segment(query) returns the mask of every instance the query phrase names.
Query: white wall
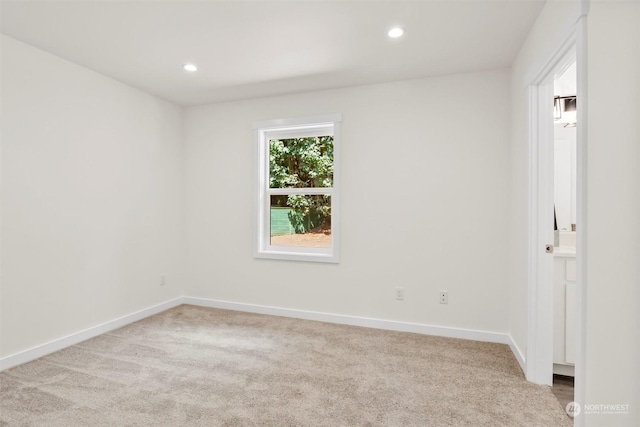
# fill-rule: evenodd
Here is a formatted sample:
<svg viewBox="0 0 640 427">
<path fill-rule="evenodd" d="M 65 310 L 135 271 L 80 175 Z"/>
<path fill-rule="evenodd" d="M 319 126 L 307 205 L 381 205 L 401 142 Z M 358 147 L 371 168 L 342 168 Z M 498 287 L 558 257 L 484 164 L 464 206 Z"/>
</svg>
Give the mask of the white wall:
<svg viewBox="0 0 640 427">
<path fill-rule="evenodd" d="M 559 47 L 558 43 L 562 42 L 568 37 L 579 14 L 578 2 L 550 1 L 544 7 L 512 66 L 511 81 L 510 116 L 511 120 L 510 165 L 510 180 L 509 197 L 510 201 L 509 254 L 507 258 L 509 269 L 509 330 L 516 344 L 525 356 L 527 351 L 527 318 L 528 308 L 527 303 L 528 269 L 528 220 L 529 216 L 528 195 L 528 175 L 529 171 L 528 148 L 528 110 L 529 100 L 527 87 L 541 70 L 544 65 Z"/>
<path fill-rule="evenodd" d="M 6 356 L 181 295 L 180 258 L 182 170 L 182 110 L 166 102 L 2 35 L 1 43 L 2 59 L 2 257 L 1 356 Z M 168 285 L 159 286 L 159 276 L 165 273 Z"/>
<path fill-rule="evenodd" d="M 586 426 L 640 426 L 640 167 L 640 60 L 640 4 L 636 2 L 592 2 L 588 20 L 588 77 L 589 99 L 588 122 L 588 213 L 586 228 L 588 241 L 587 276 L 587 311 L 586 404 L 630 404 L 630 415 L 594 415 L 587 418 Z"/>
<path fill-rule="evenodd" d="M 500 70 L 259 99 L 191 108 L 185 111 L 187 212 L 187 295 L 238 302 L 497 332 L 507 332 L 508 287 L 505 265 L 508 255 L 508 114 L 509 70 Z M 252 253 L 254 154 L 251 126 L 253 121 L 342 112 L 342 262 L 332 265 L 253 259 Z M 438 290 L 449 290 L 449 305 L 438 304 Z M 405 287 L 405 301 L 395 301 L 394 286 Z"/>
</svg>

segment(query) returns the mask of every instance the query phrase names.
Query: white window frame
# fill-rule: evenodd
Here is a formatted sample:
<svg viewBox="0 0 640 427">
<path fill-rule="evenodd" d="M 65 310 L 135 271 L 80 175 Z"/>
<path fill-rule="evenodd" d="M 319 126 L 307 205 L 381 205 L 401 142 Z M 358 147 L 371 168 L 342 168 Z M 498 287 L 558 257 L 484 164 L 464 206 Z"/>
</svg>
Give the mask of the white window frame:
<svg viewBox="0 0 640 427">
<path fill-rule="evenodd" d="M 254 139 L 256 146 L 255 165 L 254 169 L 256 178 L 254 198 L 255 202 L 254 215 L 255 226 L 254 233 L 254 257 L 261 258 L 300 261 L 335 263 L 339 263 L 340 211 L 340 156 L 339 152 L 340 144 L 340 132 L 341 114 L 331 114 L 331 115 L 271 120 L 253 123 Z M 333 135 L 333 188 L 269 188 L 269 140 L 273 139 L 294 138 L 325 135 Z M 270 195 L 288 195 L 290 194 L 301 194 L 308 195 L 327 194 L 331 196 L 331 246 L 327 248 L 317 248 L 290 246 L 277 246 L 271 245 L 270 232 L 271 228 Z"/>
</svg>

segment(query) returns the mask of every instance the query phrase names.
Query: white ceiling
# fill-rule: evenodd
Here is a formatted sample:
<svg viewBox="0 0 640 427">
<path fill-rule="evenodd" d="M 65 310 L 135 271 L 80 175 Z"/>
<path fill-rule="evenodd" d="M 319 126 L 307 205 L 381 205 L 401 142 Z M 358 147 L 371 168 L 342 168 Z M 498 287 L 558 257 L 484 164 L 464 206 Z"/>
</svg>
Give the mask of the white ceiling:
<svg viewBox="0 0 640 427">
<path fill-rule="evenodd" d="M 544 0 L 337 1 L 152 1 L 140 0 L 118 1 L 31 1 L 1 1 L 1 33 L 181 105 L 193 105 L 295 92 L 506 67 L 510 65 L 544 4 Z M 393 25 L 402 25 L 408 31 L 402 39 L 389 39 L 385 33 Z M 198 64 L 199 71 L 191 74 L 180 68 L 186 61 Z"/>
</svg>

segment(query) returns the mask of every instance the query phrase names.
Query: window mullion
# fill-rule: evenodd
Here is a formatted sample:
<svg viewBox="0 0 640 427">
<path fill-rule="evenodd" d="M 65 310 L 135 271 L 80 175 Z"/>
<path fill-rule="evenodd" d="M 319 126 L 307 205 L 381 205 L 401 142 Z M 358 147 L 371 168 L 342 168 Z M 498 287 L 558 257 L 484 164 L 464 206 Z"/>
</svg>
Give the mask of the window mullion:
<svg viewBox="0 0 640 427">
<path fill-rule="evenodd" d="M 334 191 L 333 187 L 311 187 L 307 188 L 270 188 L 266 190 L 266 195 L 288 195 L 292 194 L 299 195 L 332 195 Z"/>
</svg>

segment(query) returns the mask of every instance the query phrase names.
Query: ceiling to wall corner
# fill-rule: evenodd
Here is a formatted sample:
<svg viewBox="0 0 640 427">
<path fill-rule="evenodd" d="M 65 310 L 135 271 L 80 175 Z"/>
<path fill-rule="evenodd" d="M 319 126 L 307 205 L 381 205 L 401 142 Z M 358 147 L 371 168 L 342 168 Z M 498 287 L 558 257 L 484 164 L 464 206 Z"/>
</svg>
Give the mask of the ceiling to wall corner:
<svg viewBox="0 0 640 427">
<path fill-rule="evenodd" d="M 180 105 L 186 106 L 257 97 L 506 67 L 510 66 L 544 4 L 544 0 L 394 1 L 152 1 L 140 0 L 118 1 L 8 1 L 2 0 L 0 31 L 6 35 Z M 387 30 L 396 25 L 406 28 L 405 36 L 395 39 L 387 37 Z M 181 68 L 186 63 L 196 64 L 199 71 L 190 73 Z"/>
</svg>

